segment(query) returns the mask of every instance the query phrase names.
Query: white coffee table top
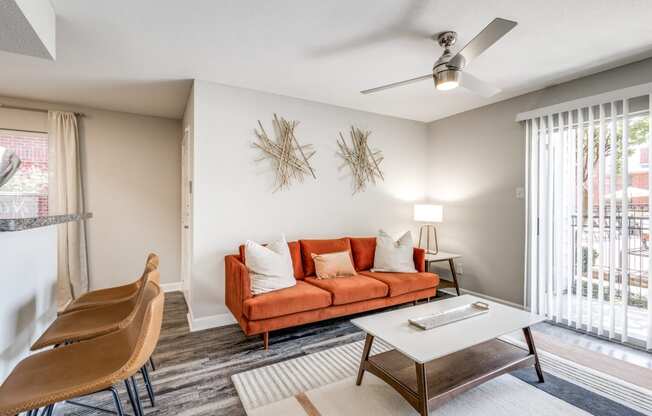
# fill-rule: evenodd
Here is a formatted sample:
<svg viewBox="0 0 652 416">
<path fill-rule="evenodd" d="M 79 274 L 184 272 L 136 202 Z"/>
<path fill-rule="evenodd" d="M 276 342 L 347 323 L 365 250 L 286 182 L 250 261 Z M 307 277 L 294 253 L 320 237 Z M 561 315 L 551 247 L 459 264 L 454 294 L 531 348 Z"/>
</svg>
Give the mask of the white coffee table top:
<svg viewBox="0 0 652 416">
<path fill-rule="evenodd" d="M 493 302 L 470 295 L 456 297 L 354 319 L 350 322 L 367 333 L 381 339 L 417 363 L 426 363 L 433 360 L 532 325 L 544 321 L 545 317 L 512 307 Z M 471 303 L 481 301 L 489 304 L 489 312 L 430 330 L 421 330 L 409 324 L 408 319 L 415 318 Z"/>
</svg>

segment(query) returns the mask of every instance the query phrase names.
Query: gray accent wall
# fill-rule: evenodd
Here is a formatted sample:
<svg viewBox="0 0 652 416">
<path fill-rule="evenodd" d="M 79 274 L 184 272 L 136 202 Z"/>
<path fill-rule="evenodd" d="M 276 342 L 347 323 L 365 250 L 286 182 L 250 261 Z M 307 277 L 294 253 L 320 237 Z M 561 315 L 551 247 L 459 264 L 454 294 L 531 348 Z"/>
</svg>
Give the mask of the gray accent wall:
<svg viewBox="0 0 652 416">
<path fill-rule="evenodd" d="M 438 226 L 440 249 L 462 254 L 461 264 L 463 273 L 460 277 L 461 286 L 465 289 L 519 304 L 523 303 L 525 219 L 525 199 L 516 198 L 516 188 L 525 186 L 525 142 L 523 126 L 515 121 L 516 115 L 521 112 L 645 83 L 652 82 L 652 58 L 581 78 L 432 122 L 428 126 L 428 147 L 427 156 L 428 196 L 430 200 L 444 204 L 444 222 Z M 444 277 L 449 274 L 446 268 L 437 268 Z"/>
</svg>

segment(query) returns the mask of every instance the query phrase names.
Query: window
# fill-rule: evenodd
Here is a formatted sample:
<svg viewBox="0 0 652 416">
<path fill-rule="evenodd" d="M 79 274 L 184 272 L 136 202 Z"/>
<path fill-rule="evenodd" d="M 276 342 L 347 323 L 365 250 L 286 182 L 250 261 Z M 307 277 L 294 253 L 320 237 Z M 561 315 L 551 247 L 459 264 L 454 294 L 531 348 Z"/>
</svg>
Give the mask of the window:
<svg viewBox="0 0 652 416">
<path fill-rule="evenodd" d="M 558 323 L 573 326 L 577 329 L 652 349 L 652 289 L 648 281 L 652 264 L 650 237 L 652 220 L 649 158 L 652 147 L 650 136 L 652 94 L 641 95 L 638 91 L 610 94 L 608 102 L 601 97 L 588 99 L 569 108 L 556 108 L 525 119 L 528 153 L 528 253 L 526 261 L 529 306 L 535 311 Z"/>
<path fill-rule="evenodd" d="M 0 189 L 0 217 L 5 218 L 16 218 L 48 215 L 48 174 L 49 170 L 48 161 L 48 139 L 47 134 L 39 133 L 0 130 L 0 146 L 14 151 L 21 160 L 21 165 L 11 180 Z"/>
</svg>

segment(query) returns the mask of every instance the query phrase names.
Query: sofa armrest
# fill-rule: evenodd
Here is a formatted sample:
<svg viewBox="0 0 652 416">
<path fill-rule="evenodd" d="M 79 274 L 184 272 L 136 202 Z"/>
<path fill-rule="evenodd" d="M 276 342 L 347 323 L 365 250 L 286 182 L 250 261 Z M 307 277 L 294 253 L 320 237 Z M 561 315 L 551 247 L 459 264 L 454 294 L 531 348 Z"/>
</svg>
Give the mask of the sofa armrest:
<svg viewBox="0 0 652 416">
<path fill-rule="evenodd" d="M 251 297 L 250 277 L 248 269 L 241 260 L 240 256 L 236 255 L 227 255 L 225 258 L 225 297 L 226 305 L 238 319 L 242 314 L 243 302 L 247 299 Z"/>
<path fill-rule="evenodd" d="M 413 251 L 413 258 L 415 266 L 417 272 L 426 272 L 425 265 L 425 258 L 426 250 L 422 248 L 415 247 Z"/>
</svg>

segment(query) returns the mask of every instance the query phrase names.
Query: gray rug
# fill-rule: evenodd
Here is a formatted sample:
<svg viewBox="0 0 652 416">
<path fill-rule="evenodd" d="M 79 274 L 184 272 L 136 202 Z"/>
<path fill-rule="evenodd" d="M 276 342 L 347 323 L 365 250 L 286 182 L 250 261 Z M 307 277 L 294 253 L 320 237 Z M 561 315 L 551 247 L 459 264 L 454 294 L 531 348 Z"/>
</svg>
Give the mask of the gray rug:
<svg viewBox="0 0 652 416">
<path fill-rule="evenodd" d="M 412 415 L 417 413 L 394 390 L 368 372 L 361 387 L 355 386 L 354 377 L 357 371 L 364 342 L 360 341 L 236 374 L 232 379 L 247 414 L 251 416 L 282 414 L 287 415 L 347 415 L 372 414 L 376 416 L 393 415 Z M 609 378 L 602 378 L 592 370 L 574 365 L 543 352 L 541 356 L 546 376 L 546 382 L 542 384 L 535 382 L 534 369 L 524 369 L 499 377 L 455 398 L 439 408 L 431 411 L 431 415 L 530 415 L 534 416 L 563 415 L 585 415 L 590 414 L 603 416 L 652 414 L 652 399 L 647 391 L 630 390 L 630 386 Z M 372 354 L 390 350 L 389 346 L 377 340 L 372 349 Z M 588 385 L 610 387 L 614 394 L 609 397 Z M 590 381 L 589 385 L 574 381 L 572 377 Z M 560 374 L 558 368 L 565 369 Z"/>
</svg>

